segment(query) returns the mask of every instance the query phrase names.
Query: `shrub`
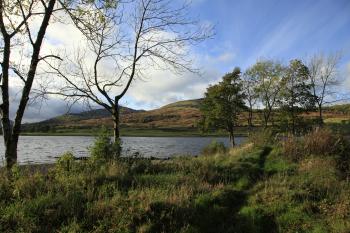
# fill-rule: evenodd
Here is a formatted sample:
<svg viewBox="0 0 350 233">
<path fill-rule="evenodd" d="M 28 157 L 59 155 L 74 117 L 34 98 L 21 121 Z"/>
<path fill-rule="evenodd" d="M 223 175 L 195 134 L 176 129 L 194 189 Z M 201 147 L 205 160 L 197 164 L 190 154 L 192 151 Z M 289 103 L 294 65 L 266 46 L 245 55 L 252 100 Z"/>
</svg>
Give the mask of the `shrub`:
<svg viewBox="0 0 350 233">
<path fill-rule="evenodd" d="M 263 130 L 251 133 L 248 138 L 248 142 L 252 143 L 256 146 L 259 147 L 263 147 L 268 146 L 274 143 L 275 141 L 276 134 L 274 133 L 272 129 L 265 129 Z"/>
<path fill-rule="evenodd" d="M 312 131 L 304 136 L 304 147 L 305 153 L 309 154 L 320 155 L 330 155 L 339 152 L 339 144 L 343 143 L 341 137 L 337 135 L 329 129 L 323 128 L 316 128 L 316 129 Z"/>
<path fill-rule="evenodd" d="M 299 138 L 292 135 L 288 135 L 282 142 L 283 154 L 288 158 L 294 161 L 298 161 L 299 160 L 303 157 L 305 156 L 303 145 L 302 146 L 303 142 L 302 138 Z"/>
<path fill-rule="evenodd" d="M 349 152 L 350 146 L 346 139 L 340 135 L 333 132 L 329 129 L 323 128 L 318 128 L 305 135 L 304 137 L 296 137 L 291 135 L 286 138 L 282 143 L 282 147 L 284 155 L 289 158 L 295 161 L 298 161 L 302 159 L 311 155 L 320 156 L 330 156 L 334 158 L 336 162 L 338 170 L 345 176 L 348 177 L 350 176 L 350 156 Z"/>
<path fill-rule="evenodd" d="M 114 158 L 118 158 L 120 156 L 121 148 L 121 142 L 112 142 L 112 141 L 107 128 L 103 126 L 93 145 L 90 149 L 91 156 L 98 159 L 110 160 Z"/>
<path fill-rule="evenodd" d="M 75 160 L 74 156 L 71 152 L 67 152 L 61 156 L 57 161 L 56 168 L 61 171 L 63 171 L 70 172 L 68 171 L 72 170 Z"/>
<path fill-rule="evenodd" d="M 201 154 L 206 156 L 220 154 L 225 154 L 227 152 L 227 148 L 225 146 L 222 142 L 219 142 L 215 140 L 213 140 L 210 144 L 203 148 Z"/>
</svg>

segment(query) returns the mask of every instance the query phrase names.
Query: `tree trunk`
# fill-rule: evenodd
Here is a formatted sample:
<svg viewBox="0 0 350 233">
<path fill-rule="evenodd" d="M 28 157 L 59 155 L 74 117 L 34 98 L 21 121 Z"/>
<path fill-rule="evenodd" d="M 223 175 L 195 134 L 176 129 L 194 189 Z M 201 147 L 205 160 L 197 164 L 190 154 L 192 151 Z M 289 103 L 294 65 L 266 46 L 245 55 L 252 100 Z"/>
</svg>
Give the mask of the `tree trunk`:
<svg viewBox="0 0 350 233">
<path fill-rule="evenodd" d="M 232 148 L 235 147 L 235 143 L 233 130 L 230 130 L 229 135 L 230 145 Z"/>
<path fill-rule="evenodd" d="M 117 98 L 115 98 L 115 105 L 113 111 L 113 129 L 114 135 L 113 133 L 114 138 L 114 142 L 117 147 L 116 156 L 117 157 L 119 157 L 121 154 L 121 149 L 120 132 L 120 109 L 119 104 Z"/>
<path fill-rule="evenodd" d="M 12 133 L 12 128 L 10 118 L 9 105 L 10 107 L 9 94 L 9 64 L 11 48 L 11 44 L 10 37 L 4 32 L 2 32 L 3 36 L 4 43 L 3 54 L 3 59 L 1 64 L 2 70 L 1 79 L 0 83 L 2 99 L 2 103 L 0 106 L 1 119 L 3 138 L 4 138 L 5 152 L 6 166 L 10 169 L 16 161 L 17 157 L 13 151 L 12 146 L 10 149 Z M 2 1 L 1 6 L 2 8 Z"/>
<path fill-rule="evenodd" d="M 17 162 L 17 149 L 18 139 L 16 140 L 9 140 L 8 144 L 6 146 L 5 151 L 6 165 L 7 169 L 11 169 Z"/>
<path fill-rule="evenodd" d="M 41 46 L 56 2 L 56 0 L 50 0 L 47 7 L 40 27 L 38 32 L 36 41 L 33 45 L 33 52 L 31 57 L 31 61 L 25 84 L 23 88 L 21 97 L 13 126 L 12 127 L 9 118 L 9 85 L 8 81 L 9 73 L 8 75 L 10 54 L 10 38 L 5 29 L 1 26 L 4 42 L 4 46 L 2 68 L 2 84 L 1 86 L 3 103 L 0 107 L 2 119 L 3 133 L 5 144 L 5 151 L 6 165 L 9 170 L 13 165 L 17 163 L 17 148 L 18 140 L 21 129 L 21 124 L 23 117 L 29 98 L 30 93 L 35 76 L 37 67 L 40 60 L 39 58 Z"/>
<path fill-rule="evenodd" d="M 118 112 L 114 112 L 113 115 L 113 130 L 114 142 L 116 143 L 120 140 L 120 136 L 119 121 L 119 109 L 115 111 L 117 111 Z"/>
<path fill-rule="evenodd" d="M 266 129 L 268 127 L 269 115 L 266 113 L 264 113 L 264 128 Z"/>
<path fill-rule="evenodd" d="M 293 105 L 291 109 L 292 121 L 292 134 L 295 135 L 296 133 L 295 120 L 294 107 Z"/>
<path fill-rule="evenodd" d="M 322 105 L 319 105 L 319 126 L 323 126 L 323 112 Z"/>
<path fill-rule="evenodd" d="M 248 118 L 248 124 L 250 130 L 253 126 L 252 120 L 253 116 L 253 111 L 251 107 L 249 110 L 249 111 L 248 115 L 249 113 Z"/>
</svg>

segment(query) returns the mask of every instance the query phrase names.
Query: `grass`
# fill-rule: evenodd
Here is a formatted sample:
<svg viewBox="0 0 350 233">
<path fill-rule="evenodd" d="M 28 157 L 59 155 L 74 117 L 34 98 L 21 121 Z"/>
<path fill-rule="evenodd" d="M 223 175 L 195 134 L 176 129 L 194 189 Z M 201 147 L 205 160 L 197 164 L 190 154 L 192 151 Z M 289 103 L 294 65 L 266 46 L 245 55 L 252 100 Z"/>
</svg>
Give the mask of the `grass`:
<svg viewBox="0 0 350 233">
<path fill-rule="evenodd" d="M 48 167 L 16 167 L 9 178 L 3 169 L 0 173 L 0 232 L 163 232 L 240 232 L 244 233 L 277 232 L 317 232 L 346 233 L 350 231 L 350 187 L 347 167 L 339 167 L 339 161 L 347 161 L 348 157 L 341 150 L 335 149 L 334 143 L 346 149 L 346 144 L 340 144 L 336 137 L 322 141 L 325 153 L 316 154 L 315 142 L 312 138 L 321 135 L 329 137 L 328 131 L 310 133 L 305 141 L 288 140 L 283 143 L 276 142 L 265 132 L 266 140 L 261 140 L 261 136 L 252 137 L 249 143 L 231 150 L 222 150 L 220 145 L 213 143 L 207 151 L 213 151 L 197 158 L 179 157 L 171 160 L 155 161 L 144 159 L 127 159 L 109 162 L 94 157 L 86 161 L 74 161 L 70 155 L 66 155 L 55 165 Z M 286 148 L 293 146 L 304 148 L 305 153 L 297 156 L 286 155 Z"/>
</svg>

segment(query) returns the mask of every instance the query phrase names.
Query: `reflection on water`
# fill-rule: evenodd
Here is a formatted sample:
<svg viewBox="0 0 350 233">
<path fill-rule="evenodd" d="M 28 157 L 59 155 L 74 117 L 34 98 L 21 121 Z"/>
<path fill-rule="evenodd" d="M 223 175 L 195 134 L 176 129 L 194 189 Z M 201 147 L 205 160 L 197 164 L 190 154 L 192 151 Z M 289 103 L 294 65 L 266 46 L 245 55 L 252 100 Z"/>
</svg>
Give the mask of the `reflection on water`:
<svg viewBox="0 0 350 233">
<path fill-rule="evenodd" d="M 74 136 L 22 136 L 19 141 L 18 152 L 18 160 L 20 164 L 43 163 L 52 163 L 56 161 L 59 156 L 65 152 L 69 151 L 73 152 L 76 157 L 83 157 L 88 156 L 88 147 L 94 142 L 94 137 Z M 132 155 L 133 153 L 138 152 L 145 157 L 154 157 L 163 158 L 172 157 L 178 155 L 190 155 L 188 156 L 198 155 L 203 147 L 208 144 L 214 139 L 227 145 L 230 143 L 227 138 L 195 137 L 122 137 L 123 155 L 126 156 Z M 3 142 L 0 145 L 0 165 L 4 160 L 4 147 Z M 236 137 L 236 144 L 240 144 L 246 139 L 243 137 Z"/>
</svg>

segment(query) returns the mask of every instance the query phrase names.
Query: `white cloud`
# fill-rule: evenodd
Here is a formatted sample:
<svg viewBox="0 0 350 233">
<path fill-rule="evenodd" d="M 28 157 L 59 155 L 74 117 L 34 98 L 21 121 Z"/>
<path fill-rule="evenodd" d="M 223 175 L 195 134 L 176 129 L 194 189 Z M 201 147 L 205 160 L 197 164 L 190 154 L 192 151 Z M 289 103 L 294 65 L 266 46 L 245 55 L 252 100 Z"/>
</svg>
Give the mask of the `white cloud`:
<svg viewBox="0 0 350 233">
<path fill-rule="evenodd" d="M 347 88 L 348 90 L 350 87 L 350 62 L 346 65 L 346 69 L 344 73 L 345 74 L 344 81 L 345 85 Z"/>
<path fill-rule="evenodd" d="M 216 82 L 220 77 L 220 73 L 214 69 L 208 68 L 203 75 L 199 76 L 196 74 L 190 73 L 186 73 L 180 76 L 178 76 L 166 70 L 154 70 L 149 73 L 146 81 L 137 80 L 132 86 L 127 94 L 127 98 L 131 98 L 136 102 L 135 106 L 139 106 L 141 108 L 156 108 L 172 102 L 189 99 L 202 98 L 208 85 Z"/>
<path fill-rule="evenodd" d="M 234 58 L 234 53 L 224 52 L 213 57 L 203 54 L 197 54 L 197 61 L 204 57 L 209 58 L 204 61 L 205 69 L 202 76 L 191 73 L 185 73 L 181 75 L 176 75 L 168 70 L 160 70 L 153 67 L 146 69 L 144 73 L 146 81 L 136 80 L 131 87 L 121 104 L 142 109 L 156 108 L 172 102 L 186 99 L 201 98 L 209 84 L 216 82 L 221 77 L 220 73 L 215 67 L 217 63 L 228 62 Z M 44 42 L 41 51 L 41 56 L 52 54 L 65 55 L 72 56 L 77 47 L 86 49 L 87 43 L 82 34 L 73 25 L 56 22 L 52 22 L 48 28 Z M 67 112 L 67 106 L 65 102 L 59 98 L 53 96 L 47 101 L 42 104 L 36 103 L 28 106 L 25 113 L 24 122 L 32 122 L 47 119 Z M 14 116 L 18 103 L 19 96 L 13 93 L 20 93 L 21 81 L 19 80 L 11 84 L 13 97 L 11 101 L 11 115 Z M 100 66 L 100 70 L 101 76 L 105 76 L 116 77 L 111 75 L 114 67 L 108 62 Z M 42 72 L 46 70 L 45 63 L 41 63 L 37 72 Z M 20 54 L 18 53 L 13 53 L 13 60 L 19 60 Z M 91 62 L 93 57 L 88 55 L 86 61 L 87 67 Z M 77 111 L 82 110 L 82 106 L 78 104 L 73 111 Z M 38 77 L 33 87 L 37 87 L 40 79 Z M 164 33 L 159 36 L 172 36 Z M 47 78 L 43 76 L 43 81 Z M 183 49 L 192 49 L 190 48 L 180 48 Z M 33 25 L 39 25 L 34 22 Z M 190 55 L 194 55 L 192 51 Z M 130 102 L 125 102 L 130 99 Z"/>
<path fill-rule="evenodd" d="M 226 52 L 222 54 L 217 57 L 217 60 L 220 62 L 228 62 L 232 61 L 235 57 L 235 54 L 228 52 Z"/>
</svg>

